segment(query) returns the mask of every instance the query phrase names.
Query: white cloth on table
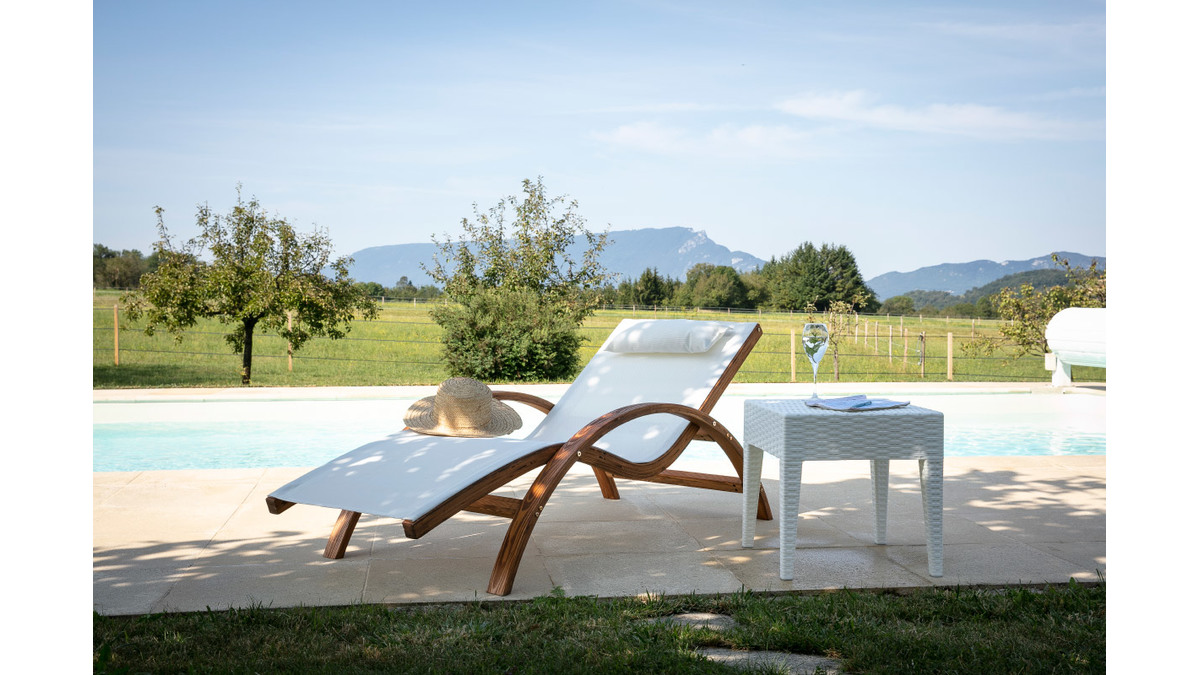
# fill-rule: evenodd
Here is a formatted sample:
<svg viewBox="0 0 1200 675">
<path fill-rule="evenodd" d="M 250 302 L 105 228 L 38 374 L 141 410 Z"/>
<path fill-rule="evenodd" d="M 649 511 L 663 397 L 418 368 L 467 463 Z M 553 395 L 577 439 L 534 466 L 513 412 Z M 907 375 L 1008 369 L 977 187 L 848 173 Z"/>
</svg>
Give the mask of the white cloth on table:
<svg viewBox="0 0 1200 675">
<path fill-rule="evenodd" d="M 909 405 L 909 401 L 897 401 L 886 399 L 874 399 L 868 398 L 864 395 L 852 395 L 838 398 L 812 399 L 805 401 L 808 406 L 844 412 L 860 412 L 864 411 L 896 408 Z"/>
</svg>

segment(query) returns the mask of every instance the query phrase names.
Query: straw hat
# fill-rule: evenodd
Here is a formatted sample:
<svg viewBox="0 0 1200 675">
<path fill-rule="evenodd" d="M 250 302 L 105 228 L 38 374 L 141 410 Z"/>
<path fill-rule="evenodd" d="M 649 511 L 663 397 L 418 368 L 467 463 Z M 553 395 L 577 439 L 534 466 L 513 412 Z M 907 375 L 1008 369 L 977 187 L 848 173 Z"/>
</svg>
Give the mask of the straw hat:
<svg viewBox="0 0 1200 675">
<path fill-rule="evenodd" d="M 522 421 L 518 413 L 508 405 L 493 399 L 491 391 L 485 384 L 471 378 L 458 377 L 448 379 L 439 385 L 436 395 L 420 399 L 409 408 L 404 417 L 405 424 L 414 431 L 425 434 L 446 436 L 489 437 L 507 434 L 522 427 Z"/>
</svg>

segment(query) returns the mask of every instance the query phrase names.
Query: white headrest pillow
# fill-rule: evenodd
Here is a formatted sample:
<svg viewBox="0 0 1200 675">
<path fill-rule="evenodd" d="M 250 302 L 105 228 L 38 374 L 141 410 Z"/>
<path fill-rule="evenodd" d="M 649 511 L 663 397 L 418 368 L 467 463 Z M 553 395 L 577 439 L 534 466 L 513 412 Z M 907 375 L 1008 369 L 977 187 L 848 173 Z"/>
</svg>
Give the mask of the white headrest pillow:
<svg viewBox="0 0 1200 675">
<path fill-rule="evenodd" d="M 611 338 L 605 347 L 607 351 L 622 353 L 706 353 L 729 328 L 724 325 L 713 322 L 700 322 L 688 320 L 645 320 L 636 322 Z"/>
</svg>

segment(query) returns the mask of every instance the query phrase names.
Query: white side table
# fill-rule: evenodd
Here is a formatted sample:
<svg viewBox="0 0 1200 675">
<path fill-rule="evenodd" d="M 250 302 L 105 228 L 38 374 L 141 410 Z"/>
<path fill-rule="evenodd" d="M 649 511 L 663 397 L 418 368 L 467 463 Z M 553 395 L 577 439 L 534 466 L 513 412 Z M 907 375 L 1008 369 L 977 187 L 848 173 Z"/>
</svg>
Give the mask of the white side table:
<svg viewBox="0 0 1200 675">
<path fill-rule="evenodd" d="M 886 544 L 887 494 L 890 459 L 916 459 L 919 463 L 930 577 L 941 577 L 943 573 L 942 537 L 943 451 L 943 413 L 910 405 L 898 408 L 858 412 L 842 412 L 810 407 L 801 399 L 746 400 L 744 425 L 743 547 L 752 548 L 754 544 L 757 497 L 759 493 L 763 451 L 780 459 L 780 579 L 793 578 L 793 570 L 802 462 L 818 460 L 870 460 L 876 516 L 875 544 Z"/>
</svg>

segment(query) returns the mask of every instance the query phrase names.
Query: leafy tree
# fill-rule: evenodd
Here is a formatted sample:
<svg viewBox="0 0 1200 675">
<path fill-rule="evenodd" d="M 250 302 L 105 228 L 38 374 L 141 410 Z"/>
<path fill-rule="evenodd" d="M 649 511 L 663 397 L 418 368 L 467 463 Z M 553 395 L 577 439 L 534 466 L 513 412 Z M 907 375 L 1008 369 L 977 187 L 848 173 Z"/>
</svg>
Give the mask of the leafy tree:
<svg viewBox="0 0 1200 675">
<path fill-rule="evenodd" d="M 386 291 L 380 283 L 372 281 L 370 282 L 359 282 L 355 284 L 363 293 L 365 295 L 373 298 L 378 297 L 384 297 Z"/>
<path fill-rule="evenodd" d="M 846 247 L 823 244 L 819 249 L 810 242 L 806 242 L 779 260 L 773 258 L 762 267 L 772 306 L 786 310 L 803 310 L 811 303 L 819 312 L 829 309 L 833 302 L 840 301 L 851 304 L 854 309 L 874 313 L 880 306 L 874 292 L 865 283 L 853 255 Z"/>
<path fill-rule="evenodd" d="M 749 308 L 750 304 L 747 289 L 740 276 L 735 269 L 729 266 L 716 266 L 709 263 L 698 263 L 688 270 L 686 280 L 676 293 L 675 304 L 694 307 Z"/>
<path fill-rule="evenodd" d="M 154 246 L 160 262 L 157 269 L 141 278 L 141 292 L 122 298 L 132 319 L 146 318 L 145 332 L 151 336 L 160 326 L 181 339 L 183 329 L 194 325 L 198 319 L 208 317 L 233 326 L 225 338 L 234 353 L 242 354 L 242 384 L 250 384 L 254 330 L 264 328 L 276 332 L 298 350 L 311 337 L 343 338 L 356 313 L 369 320 L 377 316 L 377 307 L 348 277 L 349 257 L 330 260 L 332 244 L 327 234 L 315 230 L 311 235 L 299 235 L 285 219 L 268 217 L 255 197 L 244 203 L 239 184 L 237 203 L 225 217 L 211 211 L 207 204 L 198 206 L 196 222 L 202 232 L 182 245 L 173 245 L 163 220 L 164 209 L 157 207 L 159 240 Z M 332 269 L 332 279 L 323 271 Z"/>
<path fill-rule="evenodd" d="M 998 341 L 979 339 L 965 343 L 966 353 L 987 355 L 1006 345 L 1015 348 L 1014 357 L 1030 354 L 1042 354 L 1049 351 L 1045 336 L 1046 325 L 1058 312 L 1069 307 L 1106 307 L 1106 271 L 1097 268 L 1097 261 L 1093 260 L 1088 268 L 1072 268 L 1068 260 L 1052 255 L 1054 262 L 1065 269 L 1067 283 L 1038 291 L 1031 283 L 1022 284 L 1019 289 L 1004 288 L 992 300 L 1000 318 L 1008 322 L 1000 328 L 1002 339 Z"/>
<path fill-rule="evenodd" d="M 889 297 L 882 305 L 879 312 L 891 315 L 912 315 L 916 313 L 915 304 L 913 298 L 904 295 Z"/>
<path fill-rule="evenodd" d="M 975 312 L 977 317 L 990 319 L 999 317 L 994 305 L 994 298 L 991 296 L 981 296 L 975 303 Z"/>
<path fill-rule="evenodd" d="M 747 290 L 747 296 L 748 302 L 751 307 L 767 307 L 771 305 L 771 299 L 766 277 L 762 273 L 760 269 L 753 269 L 740 275 L 741 279 Z"/>
<path fill-rule="evenodd" d="M 133 288 L 137 286 L 142 275 L 157 268 L 158 258 L 155 253 L 145 258 L 142 253 L 135 249 L 117 251 L 100 244 L 93 244 L 93 282 L 95 288 Z"/>
<path fill-rule="evenodd" d="M 575 202 L 562 196 L 548 199 L 540 176 L 537 181 L 523 180 L 523 199 L 510 195 L 484 214 L 475 206 L 475 220 L 462 219 L 463 231 L 457 243 L 449 239 L 438 243 L 440 254 L 426 271 L 443 286 L 452 304 L 440 305 L 430 311 L 434 321 L 444 329 L 443 350 L 451 374 L 486 380 L 555 380 L 567 378 L 577 370 L 582 337 L 576 330 L 599 303 L 599 291 L 607 276 L 598 258 L 607 241 L 607 233 L 597 235 L 588 230 Z M 576 260 L 568 251 L 579 234 L 587 243 L 580 260 Z"/>
</svg>

